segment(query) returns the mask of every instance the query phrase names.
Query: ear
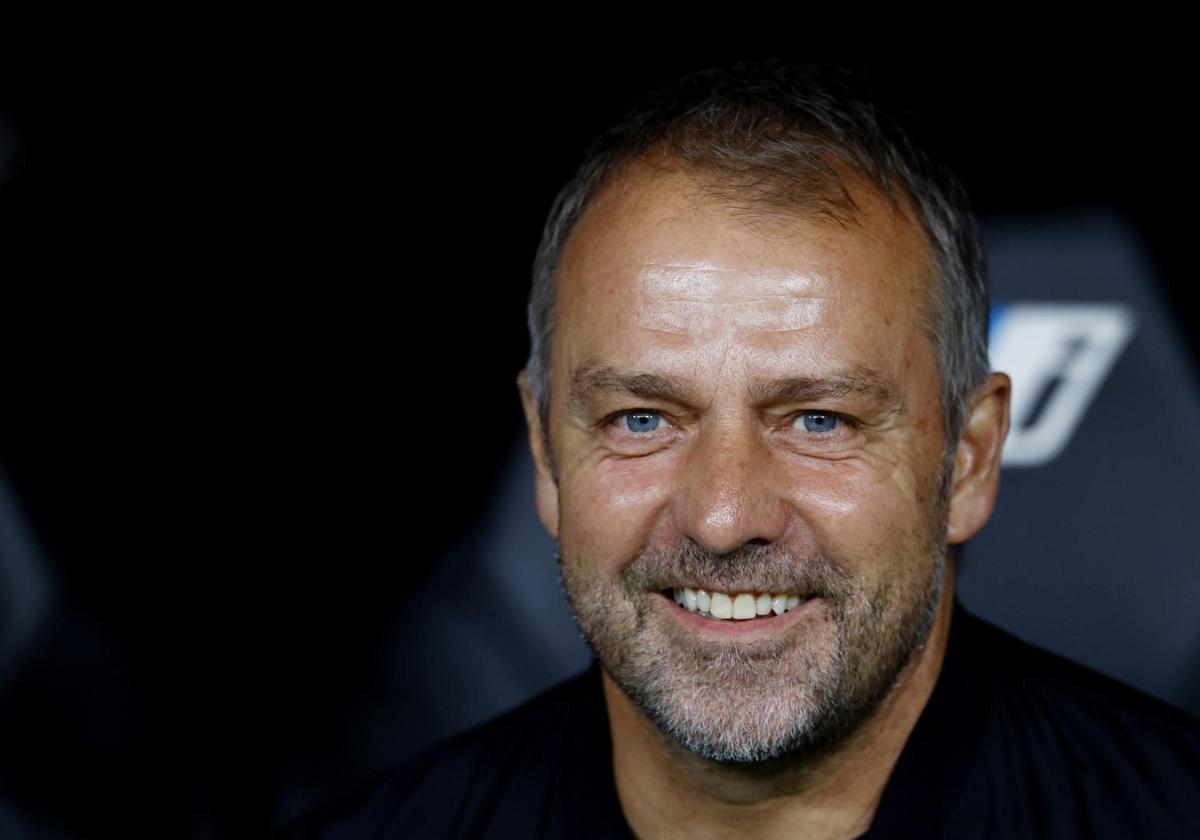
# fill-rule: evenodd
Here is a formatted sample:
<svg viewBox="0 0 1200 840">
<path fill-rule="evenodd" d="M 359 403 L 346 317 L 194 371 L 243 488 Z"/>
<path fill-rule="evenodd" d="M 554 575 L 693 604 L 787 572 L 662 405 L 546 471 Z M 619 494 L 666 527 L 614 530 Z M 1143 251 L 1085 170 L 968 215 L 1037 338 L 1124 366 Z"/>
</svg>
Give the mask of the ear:
<svg viewBox="0 0 1200 840">
<path fill-rule="evenodd" d="M 527 372 L 524 368 L 516 377 L 528 430 L 529 442 L 536 470 L 535 486 L 536 504 L 539 518 L 552 538 L 558 539 L 559 517 L 558 486 L 551 467 L 551 458 L 545 447 L 545 440 L 537 406 L 528 377 Z"/>
<path fill-rule="evenodd" d="M 983 385 L 974 392 L 969 413 L 957 446 L 949 507 L 946 541 L 950 544 L 959 544 L 974 536 L 985 524 L 993 509 L 998 489 L 1002 448 L 1008 432 L 1010 419 L 1011 380 L 1005 373 L 992 373 Z"/>
</svg>

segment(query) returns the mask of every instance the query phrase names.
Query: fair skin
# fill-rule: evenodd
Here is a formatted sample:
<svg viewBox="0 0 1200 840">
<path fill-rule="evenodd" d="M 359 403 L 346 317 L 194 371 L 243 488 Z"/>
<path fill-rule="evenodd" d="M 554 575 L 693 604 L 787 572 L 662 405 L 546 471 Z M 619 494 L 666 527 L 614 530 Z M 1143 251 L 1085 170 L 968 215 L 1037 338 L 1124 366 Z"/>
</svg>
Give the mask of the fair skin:
<svg viewBox="0 0 1200 840">
<path fill-rule="evenodd" d="M 559 545 L 568 598 L 603 665 L 617 793 L 629 826 L 641 837 L 856 837 L 868 829 L 893 767 L 937 680 L 948 637 L 954 587 L 954 563 L 936 561 L 982 528 L 993 507 L 1009 413 L 1010 380 L 995 372 L 976 390 L 956 453 L 950 496 L 942 508 L 937 499 L 943 444 L 936 357 L 918 319 L 932 264 L 927 245 L 912 218 L 895 212 L 864 180 L 848 174 L 860 212 L 847 228 L 829 222 L 736 217 L 699 193 L 681 172 L 655 173 L 638 165 L 595 199 L 573 231 L 563 255 L 550 380 L 549 454 L 525 372 L 518 378 L 537 474 L 538 516 Z M 810 591 L 805 609 L 764 620 L 715 622 L 681 608 L 659 590 L 692 583 L 709 569 L 734 588 Z M 827 727 L 829 709 L 848 709 L 849 732 Z M 687 744 L 663 730 L 674 725 Z M 895 641 L 914 634 L 912 648 Z"/>
</svg>

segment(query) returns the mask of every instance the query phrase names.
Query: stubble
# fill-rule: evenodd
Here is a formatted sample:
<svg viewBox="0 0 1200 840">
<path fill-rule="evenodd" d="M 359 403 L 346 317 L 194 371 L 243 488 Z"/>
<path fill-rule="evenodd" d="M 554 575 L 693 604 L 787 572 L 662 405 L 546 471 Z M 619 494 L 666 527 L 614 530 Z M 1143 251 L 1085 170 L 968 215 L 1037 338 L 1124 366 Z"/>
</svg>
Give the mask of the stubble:
<svg viewBox="0 0 1200 840">
<path fill-rule="evenodd" d="M 623 570 L 617 579 L 602 577 L 600 565 L 584 557 L 564 557 L 556 539 L 561 584 L 586 644 L 620 689 L 668 738 L 692 753 L 715 762 L 748 766 L 783 762 L 815 764 L 845 743 L 878 709 L 915 653 L 924 645 L 935 618 L 945 578 L 944 508 L 938 510 L 931 546 L 901 546 L 888 574 L 870 590 L 852 574 L 855 566 L 844 559 L 820 555 L 799 559 L 777 545 L 747 545 L 727 555 L 713 555 L 689 540 L 678 546 L 646 552 Z M 660 590 L 685 580 L 786 581 L 781 590 L 811 593 L 822 598 L 813 613 L 778 637 L 753 643 L 705 641 L 678 622 L 663 620 Z"/>
</svg>

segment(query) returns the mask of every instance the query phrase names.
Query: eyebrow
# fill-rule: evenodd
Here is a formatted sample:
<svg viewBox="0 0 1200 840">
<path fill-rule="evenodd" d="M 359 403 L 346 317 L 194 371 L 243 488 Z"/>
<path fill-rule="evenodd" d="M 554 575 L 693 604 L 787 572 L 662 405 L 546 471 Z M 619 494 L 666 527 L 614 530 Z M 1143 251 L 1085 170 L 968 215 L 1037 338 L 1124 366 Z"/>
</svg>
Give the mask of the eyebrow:
<svg viewBox="0 0 1200 840">
<path fill-rule="evenodd" d="M 891 379 L 869 368 L 856 366 L 818 377 L 795 375 L 769 380 L 753 380 L 747 388 L 747 396 L 753 406 L 760 407 L 782 403 L 811 402 L 849 397 L 863 398 L 882 410 L 901 411 L 904 405 L 899 390 Z M 568 396 L 568 409 L 575 414 L 585 416 L 588 402 L 599 395 L 612 394 L 663 400 L 694 406 L 701 402 L 698 389 L 687 379 L 675 375 L 647 372 L 628 372 L 594 361 L 589 361 L 580 366 L 572 376 Z"/>
</svg>

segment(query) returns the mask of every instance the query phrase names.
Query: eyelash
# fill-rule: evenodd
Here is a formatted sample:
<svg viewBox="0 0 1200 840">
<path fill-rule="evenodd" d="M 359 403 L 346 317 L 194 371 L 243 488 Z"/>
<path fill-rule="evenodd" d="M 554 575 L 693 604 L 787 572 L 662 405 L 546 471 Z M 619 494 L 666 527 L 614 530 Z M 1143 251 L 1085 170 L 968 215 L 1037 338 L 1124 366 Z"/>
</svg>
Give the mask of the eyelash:
<svg viewBox="0 0 1200 840">
<path fill-rule="evenodd" d="M 790 423 L 805 415 L 816 415 L 827 416 L 836 418 L 841 426 L 845 426 L 849 432 L 857 429 L 859 425 L 853 418 L 837 412 L 812 409 L 806 409 L 795 412 L 788 417 Z M 608 416 L 601 424 L 605 427 L 612 426 L 629 415 L 644 414 L 656 414 L 666 419 L 662 412 L 654 409 L 625 409 Z M 623 429 L 625 433 L 631 437 L 649 437 L 649 434 L 639 434 Z M 813 433 L 819 436 L 829 436 L 818 433 Z M 837 428 L 830 431 L 836 432 Z"/>
</svg>

